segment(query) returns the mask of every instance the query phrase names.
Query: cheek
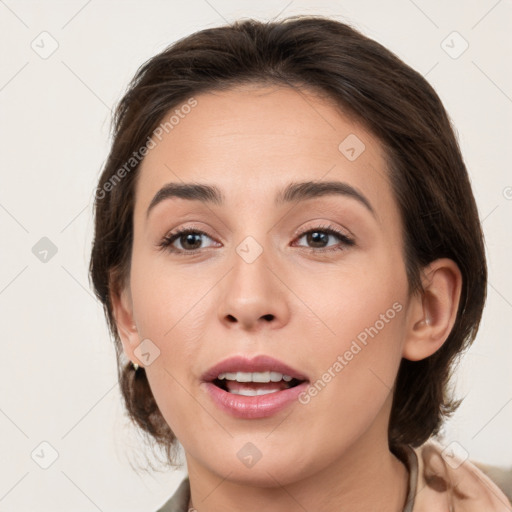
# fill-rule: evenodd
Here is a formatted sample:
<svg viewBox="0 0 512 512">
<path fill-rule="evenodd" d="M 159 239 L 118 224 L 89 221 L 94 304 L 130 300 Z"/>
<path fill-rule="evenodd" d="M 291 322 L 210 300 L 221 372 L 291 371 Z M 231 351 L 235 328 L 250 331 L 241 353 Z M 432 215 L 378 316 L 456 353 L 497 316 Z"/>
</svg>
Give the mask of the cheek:
<svg viewBox="0 0 512 512">
<path fill-rule="evenodd" d="M 370 295 L 361 305 L 356 300 L 350 301 L 344 298 L 338 302 L 337 306 L 326 305 L 322 318 L 331 330 L 322 336 L 317 336 L 313 344 L 307 343 L 302 349 L 303 358 L 313 361 L 314 371 L 318 384 L 317 388 L 322 394 L 326 391 L 325 397 L 326 401 L 336 400 L 340 406 L 344 403 L 351 408 L 361 400 L 368 401 L 382 401 L 391 390 L 400 362 L 405 327 L 404 318 L 404 304 L 393 297 L 385 300 Z"/>
<path fill-rule="evenodd" d="M 395 357 L 400 348 L 404 325 L 403 321 L 407 297 L 407 281 L 404 269 L 398 264 L 393 262 L 393 255 L 384 253 L 373 257 L 362 256 L 315 274 L 304 272 L 294 281 L 290 275 L 294 292 L 302 301 L 296 305 L 302 310 L 298 320 L 301 324 L 300 332 L 308 333 L 310 337 L 302 337 L 303 347 L 311 358 L 306 360 L 320 360 L 324 366 L 339 355 L 350 349 L 354 340 L 363 348 L 356 358 L 364 360 Z"/>
<path fill-rule="evenodd" d="M 375 257 L 372 263 L 352 265 L 350 269 L 323 275 L 307 295 L 303 295 L 305 303 L 314 305 L 314 313 L 321 321 L 313 336 L 302 338 L 301 358 L 310 362 L 315 375 L 315 384 L 303 398 L 303 403 L 311 407 L 311 412 L 322 419 L 322 428 L 330 428 L 329 425 L 339 425 L 340 417 L 350 417 L 352 426 L 358 428 L 373 420 L 391 392 L 401 359 L 401 354 L 405 330 L 405 315 L 407 295 L 407 284 L 405 274 L 400 266 L 391 262 L 391 256 L 385 255 L 380 259 Z M 303 333 L 312 333 L 311 327 L 303 324 Z"/>
<path fill-rule="evenodd" d="M 365 309 L 345 309 L 346 313 L 326 318 L 336 330 L 336 336 L 325 337 L 323 344 L 319 342 L 308 355 L 314 359 L 317 370 L 309 387 L 299 398 L 300 405 L 293 417 L 298 424 L 307 425 L 307 439 L 328 439 L 328 442 L 319 442 L 310 448 L 302 448 L 304 459 L 328 461 L 354 444 L 360 436 L 374 425 L 380 426 L 380 431 L 385 433 L 391 405 L 393 385 L 401 359 L 401 338 L 403 331 L 403 313 L 388 308 L 388 302 L 367 301 Z M 388 311 L 387 323 L 379 317 L 381 310 L 385 316 Z"/>
<path fill-rule="evenodd" d="M 141 250 L 138 254 L 134 254 L 132 264 L 131 287 L 135 314 L 143 335 L 148 338 L 154 338 L 156 343 L 161 342 L 164 348 L 172 344 L 172 340 L 178 338 L 183 341 L 199 338 L 203 333 L 200 332 L 204 317 L 202 298 L 210 291 L 215 281 L 213 274 L 203 272 L 204 277 L 198 278 L 194 265 L 182 265 L 170 262 L 164 254 L 155 252 L 153 255 Z M 186 330 L 186 336 L 182 335 Z"/>
<path fill-rule="evenodd" d="M 208 298 L 208 293 L 215 281 L 210 272 L 209 279 L 197 279 L 197 273 L 190 269 L 169 264 L 162 256 L 134 254 L 132 261 L 131 287 L 134 311 L 141 341 L 144 339 L 153 362 L 146 364 L 146 373 L 152 393 L 166 421 L 177 436 L 187 438 L 197 425 L 200 430 L 201 422 L 205 419 L 189 391 L 192 387 L 194 376 L 190 370 L 193 363 L 197 357 L 197 350 L 209 327 L 205 324 L 212 315 L 207 309 L 209 301 L 200 298 Z"/>
</svg>

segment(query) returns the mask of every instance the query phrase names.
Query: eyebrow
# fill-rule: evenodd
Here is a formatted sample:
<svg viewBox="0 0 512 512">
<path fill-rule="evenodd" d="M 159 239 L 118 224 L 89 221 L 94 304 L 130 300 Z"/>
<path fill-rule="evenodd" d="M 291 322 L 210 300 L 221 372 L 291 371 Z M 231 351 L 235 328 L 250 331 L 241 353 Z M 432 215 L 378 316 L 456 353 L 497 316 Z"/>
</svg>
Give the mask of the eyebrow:
<svg viewBox="0 0 512 512">
<path fill-rule="evenodd" d="M 356 200 L 361 204 L 376 218 L 375 211 L 370 202 L 361 192 L 352 186 L 346 183 L 337 181 L 326 181 L 322 182 L 314 181 L 306 181 L 302 182 L 294 182 L 290 183 L 276 194 L 275 201 L 275 205 L 279 206 L 286 203 L 302 201 L 329 195 L 339 195 L 352 198 Z M 219 188 L 214 185 L 210 185 L 193 183 L 179 183 L 171 182 L 162 187 L 154 196 L 146 212 L 146 218 L 149 217 L 150 212 L 156 205 L 165 200 L 173 198 L 179 198 L 191 200 L 197 200 L 206 203 L 211 203 L 219 206 L 224 203 L 224 196 Z"/>
</svg>

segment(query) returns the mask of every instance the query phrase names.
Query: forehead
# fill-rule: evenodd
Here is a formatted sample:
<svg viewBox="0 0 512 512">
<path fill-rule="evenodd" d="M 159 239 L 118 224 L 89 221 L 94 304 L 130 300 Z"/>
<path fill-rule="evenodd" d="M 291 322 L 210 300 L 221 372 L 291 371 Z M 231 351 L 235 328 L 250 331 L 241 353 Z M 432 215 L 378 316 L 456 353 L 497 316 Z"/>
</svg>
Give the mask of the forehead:
<svg viewBox="0 0 512 512">
<path fill-rule="evenodd" d="M 141 164 L 136 193 L 136 215 L 144 214 L 153 197 L 162 186 L 170 182 L 215 183 L 231 200 L 259 201 L 264 197 L 273 200 L 273 191 L 282 188 L 291 181 L 316 180 L 343 181 L 364 192 L 378 211 L 394 206 L 386 203 L 393 202 L 388 182 L 384 154 L 378 139 L 360 124 L 342 113 L 334 104 L 311 91 L 297 90 L 287 87 L 245 86 L 223 91 L 208 92 L 194 96 L 195 106 L 181 110 L 179 105 L 164 117 L 161 126 L 175 113 L 174 124 L 168 124 L 158 137 L 153 136 L 154 146 L 147 154 Z"/>
</svg>

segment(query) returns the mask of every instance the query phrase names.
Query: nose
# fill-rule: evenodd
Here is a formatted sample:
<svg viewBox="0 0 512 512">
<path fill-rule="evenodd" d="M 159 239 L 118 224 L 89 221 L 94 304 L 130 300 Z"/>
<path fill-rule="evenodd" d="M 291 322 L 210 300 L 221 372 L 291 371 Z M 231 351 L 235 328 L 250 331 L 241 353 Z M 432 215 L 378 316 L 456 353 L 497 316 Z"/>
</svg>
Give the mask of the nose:
<svg viewBox="0 0 512 512">
<path fill-rule="evenodd" d="M 268 251 L 264 250 L 253 262 L 245 259 L 236 252 L 233 258 L 233 267 L 221 286 L 218 312 L 220 320 L 228 329 L 236 327 L 249 331 L 256 331 L 267 328 L 273 329 L 280 328 L 288 322 L 290 315 L 287 288 L 276 263 L 272 264 L 267 256 Z"/>
</svg>

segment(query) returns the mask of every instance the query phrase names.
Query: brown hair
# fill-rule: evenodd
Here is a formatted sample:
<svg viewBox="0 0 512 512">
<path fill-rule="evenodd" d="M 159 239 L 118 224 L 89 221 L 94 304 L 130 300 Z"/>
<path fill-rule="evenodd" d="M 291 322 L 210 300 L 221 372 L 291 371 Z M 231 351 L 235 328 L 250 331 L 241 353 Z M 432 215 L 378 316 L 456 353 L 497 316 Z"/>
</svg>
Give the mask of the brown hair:
<svg viewBox="0 0 512 512">
<path fill-rule="evenodd" d="M 390 447 L 406 443 L 416 447 L 438 432 L 444 418 L 454 412 L 460 403 L 451 397 L 447 389 L 456 358 L 476 337 L 486 296 L 487 272 L 483 236 L 466 168 L 448 116 L 437 94 L 424 78 L 387 49 L 344 23 L 320 16 L 294 16 L 278 22 L 238 21 L 228 26 L 206 29 L 179 40 L 140 67 L 115 111 L 112 149 L 100 178 L 95 200 L 95 233 L 90 264 L 90 274 L 96 295 L 101 300 L 116 348 L 120 386 L 129 417 L 166 452 L 170 464 L 176 438 L 161 414 L 150 389 L 144 369 L 135 371 L 121 361 L 122 348 L 113 315 L 110 293 L 118 293 L 129 277 L 133 234 L 134 189 L 140 161 L 130 161 L 135 150 L 142 147 L 168 112 L 197 94 L 249 84 L 270 84 L 320 92 L 378 137 L 385 151 L 390 181 L 403 219 L 404 258 L 410 293 L 422 293 L 420 270 L 434 260 L 443 257 L 454 259 L 462 274 L 462 291 L 456 320 L 448 339 L 437 352 L 422 361 L 402 360 L 397 377 L 389 426 Z"/>
</svg>

